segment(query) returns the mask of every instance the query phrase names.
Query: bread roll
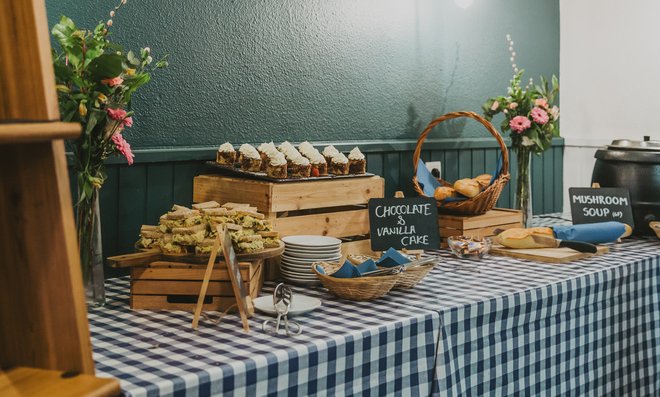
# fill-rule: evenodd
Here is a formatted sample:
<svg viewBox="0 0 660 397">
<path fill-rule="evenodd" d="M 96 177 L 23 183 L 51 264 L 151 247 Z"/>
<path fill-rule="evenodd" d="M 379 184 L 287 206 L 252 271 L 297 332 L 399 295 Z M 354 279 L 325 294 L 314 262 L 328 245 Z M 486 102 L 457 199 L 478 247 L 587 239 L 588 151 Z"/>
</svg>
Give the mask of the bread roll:
<svg viewBox="0 0 660 397">
<path fill-rule="evenodd" d="M 455 191 L 467 197 L 471 198 L 475 196 L 480 193 L 480 186 L 478 182 L 473 179 L 466 178 L 458 180 L 454 183 L 453 187 Z"/>
<path fill-rule="evenodd" d="M 446 199 L 447 198 L 452 197 L 456 197 L 456 191 L 451 187 L 437 187 L 434 192 L 434 196 L 437 201 L 441 201 Z"/>
<path fill-rule="evenodd" d="M 474 178 L 480 186 L 481 190 L 483 190 L 487 188 L 490 184 L 492 177 L 490 174 L 483 174 Z"/>
<path fill-rule="evenodd" d="M 514 228 L 508 229 L 500 233 L 496 238 L 499 243 L 505 247 L 521 249 L 536 248 L 543 248 L 544 246 L 537 243 L 533 240 L 532 235 L 542 235 L 551 237 L 555 237 L 551 228 L 545 227 L 538 227 L 536 228 Z"/>
</svg>

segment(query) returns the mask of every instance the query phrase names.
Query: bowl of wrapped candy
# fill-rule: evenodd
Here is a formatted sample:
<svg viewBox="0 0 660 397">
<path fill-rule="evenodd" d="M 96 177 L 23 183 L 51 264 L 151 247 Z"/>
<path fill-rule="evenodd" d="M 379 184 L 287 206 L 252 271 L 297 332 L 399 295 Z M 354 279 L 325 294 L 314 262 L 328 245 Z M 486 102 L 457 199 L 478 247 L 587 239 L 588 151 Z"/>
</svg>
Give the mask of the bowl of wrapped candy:
<svg viewBox="0 0 660 397">
<path fill-rule="evenodd" d="M 490 238 L 486 237 L 454 236 L 450 236 L 447 240 L 449 248 L 455 256 L 465 259 L 481 259 L 489 253 L 492 243 Z"/>
</svg>

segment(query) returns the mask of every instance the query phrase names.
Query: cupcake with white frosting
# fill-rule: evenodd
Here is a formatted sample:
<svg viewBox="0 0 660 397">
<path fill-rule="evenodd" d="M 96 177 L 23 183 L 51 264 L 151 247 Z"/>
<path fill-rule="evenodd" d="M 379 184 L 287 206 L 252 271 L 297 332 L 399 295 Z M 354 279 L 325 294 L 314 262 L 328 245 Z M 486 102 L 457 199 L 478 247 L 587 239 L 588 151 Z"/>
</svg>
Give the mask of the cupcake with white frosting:
<svg viewBox="0 0 660 397">
<path fill-rule="evenodd" d="M 291 178 L 309 178 L 311 171 L 311 164 L 309 160 L 305 157 L 300 155 L 291 160 L 291 166 L 289 166 L 290 174 Z"/>
<path fill-rule="evenodd" d="M 219 164 L 232 166 L 233 167 L 236 160 L 236 152 L 232 144 L 228 142 L 224 142 L 218 149 L 216 155 L 216 162 Z"/>
<path fill-rule="evenodd" d="M 337 175 L 347 175 L 349 172 L 349 161 L 347 157 L 342 153 L 339 152 L 333 156 L 330 165 L 330 173 Z"/>
<path fill-rule="evenodd" d="M 326 176 L 328 173 L 328 166 L 324 156 L 317 150 L 305 156 L 309 159 L 312 167 L 310 176 Z"/>
<path fill-rule="evenodd" d="M 322 154 L 325 158 L 328 165 L 330 165 L 334 156 L 340 152 L 334 147 L 335 146 L 330 145 L 326 147 L 325 147 L 322 153 Z"/>
<path fill-rule="evenodd" d="M 272 141 L 268 143 L 263 143 L 258 146 L 257 150 L 260 155 L 262 161 L 261 164 L 261 171 L 266 171 L 269 162 L 268 159 L 268 155 L 271 153 L 279 153 L 279 152 Z"/>
<path fill-rule="evenodd" d="M 360 151 L 358 147 L 354 147 L 351 151 L 348 156 L 349 174 L 362 174 L 366 173 L 366 160 L 364 154 Z"/>
<path fill-rule="evenodd" d="M 287 161 L 283 153 L 276 150 L 268 153 L 266 161 L 267 163 L 265 171 L 267 175 L 274 178 L 283 179 L 287 178 Z"/>
<path fill-rule="evenodd" d="M 253 146 L 249 144 L 242 144 L 239 149 L 239 159 L 240 165 L 242 170 L 246 171 L 255 172 L 259 172 L 261 168 L 261 157 L 257 150 Z"/>
</svg>

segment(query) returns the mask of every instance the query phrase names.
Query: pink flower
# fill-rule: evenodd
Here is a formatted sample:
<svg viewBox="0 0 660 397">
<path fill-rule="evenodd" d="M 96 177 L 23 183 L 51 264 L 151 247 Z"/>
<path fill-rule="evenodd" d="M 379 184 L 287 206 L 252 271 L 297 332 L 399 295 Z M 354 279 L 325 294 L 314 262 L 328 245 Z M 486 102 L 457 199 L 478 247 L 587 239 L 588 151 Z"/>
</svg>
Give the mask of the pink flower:
<svg viewBox="0 0 660 397">
<path fill-rule="evenodd" d="M 545 108 L 543 109 L 548 109 L 548 104 L 546 99 L 544 98 L 539 98 L 535 100 L 535 106 Z"/>
<path fill-rule="evenodd" d="M 126 127 L 132 127 L 133 123 L 133 121 L 132 117 L 128 116 L 130 117 L 126 117 L 123 121 L 123 125 Z"/>
<path fill-rule="evenodd" d="M 116 109 L 108 108 L 107 111 L 109 117 L 114 120 L 121 120 L 125 118 L 126 118 L 127 112 L 123 109 Z"/>
<path fill-rule="evenodd" d="M 498 101 L 494 101 L 491 106 L 490 110 L 493 111 L 497 110 L 499 106 L 499 102 Z"/>
<path fill-rule="evenodd" d="M 116 133 L 111 137 L 118 151 L 126 158 L 129 165 L 132 165 L 134 161 L 134 155 L 132 152 L 130 145 L 123 137 L 120 133 Z"/>
<path fill-rule="evenodd" d="M 546 111 L 540 108 L 540 107 L 536 107 L 531 110 L 530 115 L 535 123 L 542 125 L 548 122 L 549 121 L 549 117 Z"/>
<path fill-rule="evenodd" d="M 510 120 L 509 125 L 512 130 L 513 131 L 519 134 L 522 133 L 531 126 L 531 121 L 527 118 L 523 116 L 517 116 Z"/>
<path fill-rule="evenodd" d="M 119 76 L 117 77 L 106 79 L 101 80 L 101 83 L 106 84 L 111 87 L 117 86 L 122 84 L 124 80 L 120 77 Z"/>
<path fill-rule="evenodd" d="M 518 103 L 517 102 L 513 102 L 511 103 L 510 103 L 508 107 L 510 108 L 508 109 L 512 109 L 512 110 L 517 108 L 518 107 Z"/>
</svg>

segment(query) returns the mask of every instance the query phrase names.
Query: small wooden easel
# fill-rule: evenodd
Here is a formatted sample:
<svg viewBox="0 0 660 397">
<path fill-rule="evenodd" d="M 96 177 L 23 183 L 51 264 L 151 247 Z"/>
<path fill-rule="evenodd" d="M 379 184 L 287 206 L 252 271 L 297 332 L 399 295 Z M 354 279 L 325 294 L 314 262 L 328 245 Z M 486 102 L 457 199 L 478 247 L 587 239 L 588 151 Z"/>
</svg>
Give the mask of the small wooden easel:
<svg viewBox="0 0 660 397">
<path fill-rule="evenodd" d="M 235 251 L 227 228 L 220 225 L 215 225 L 217 236 L 205 272 L 196 307 L 194 313 L 192 324 L 192 329 L 197 330 L 199 322 L 211 275 L 214 268 L 218 250 L 222 246 L 225 261 L 236 300 L 236 304 L 229 307 L 226 311 L 222 313 L 218 319 L 212 321 L 218 323 L 227 312 L 237 306 L 245 332 L 249 332 L 249 324 L 248 319 L 253 313 L 253 308 L 251 299 L 242 281 Z"/>
</svg>

